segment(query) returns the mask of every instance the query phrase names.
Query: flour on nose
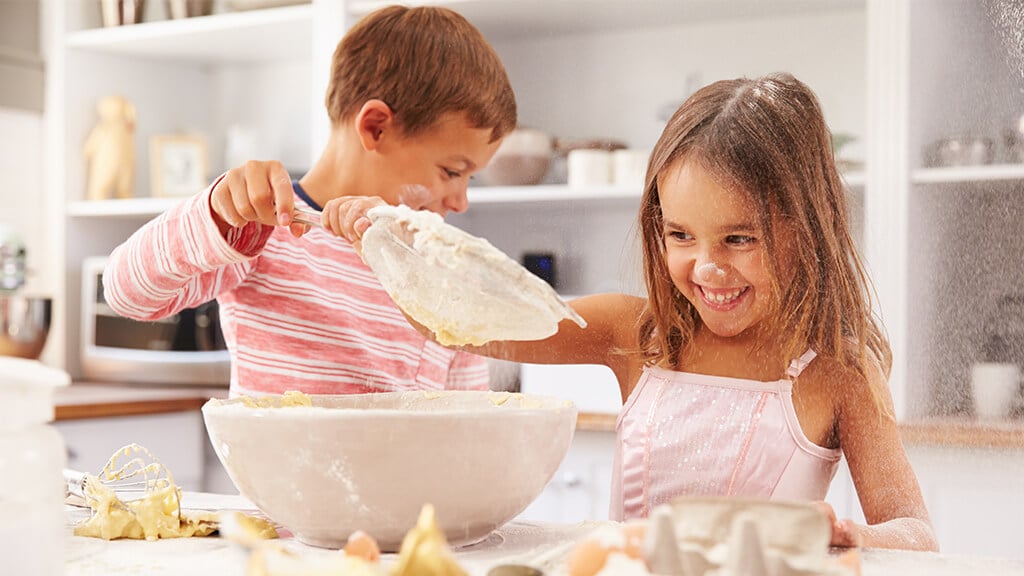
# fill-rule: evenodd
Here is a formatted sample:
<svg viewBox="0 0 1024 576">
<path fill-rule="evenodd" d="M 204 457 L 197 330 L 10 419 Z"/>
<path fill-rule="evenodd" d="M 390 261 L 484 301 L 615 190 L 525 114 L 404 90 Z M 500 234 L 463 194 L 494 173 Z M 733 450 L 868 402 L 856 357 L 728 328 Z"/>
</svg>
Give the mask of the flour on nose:
<svg viewBox="0 0 1024 576">
<path fill-rule="evenodd" d="M 718 266 L 717 264 L 709 262 L 701 265 L 697 269 L 697 274 L 701 277 L 705 278 L 714 277 L 720 278 L 726 276 L 726 271 Z"/>
</svg>

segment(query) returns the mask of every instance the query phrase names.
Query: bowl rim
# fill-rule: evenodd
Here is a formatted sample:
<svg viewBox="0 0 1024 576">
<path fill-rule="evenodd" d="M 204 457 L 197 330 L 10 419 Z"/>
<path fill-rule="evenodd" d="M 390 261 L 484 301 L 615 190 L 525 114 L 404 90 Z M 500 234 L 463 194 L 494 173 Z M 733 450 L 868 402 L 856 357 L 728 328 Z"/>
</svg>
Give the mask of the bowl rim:
<svg viewBox="0 0 1024 576">
<path fill-rule="evenodd" d="M 310 394 L 319 399 L 356 399 L 360 397 L 375 397 L 386 396 L 399 398 L 411 395 L 437 395 L 433 399 L 439 399 L 445 396 L 458 395 L 506 396 L 506 401 L 488 407 L 482 405 L 479 409 L 447 408 L 428 410 L 410 410 L 401 408 L 301 406 L 252 407 L 244 405 L 242 396 L 224 399 L 212 398 L 206 401 L 201 409 L 204 415 L 241 412 L 255 417 L 290 418 L 298 416 L 332 415 L 339 414 L 353 418 L 379 418 L 384 417 L 427 418 L 478 417 L 482 415 L 493 417 L 500 411 L 501 417 L 519 417 L 570 412 L 578 416 L 578 406 L 571 400 L 554 396 L 529 393 L 489 391 L 485 390 L 454 390 L 434 391 L 409 390 L 356 394 Z M 544 406 L 505 406 L 511 398 L 536 399 L 543 402 Z M 259 396 L 281 398 L 284 394 L 267 394 Z"/>
</svg>

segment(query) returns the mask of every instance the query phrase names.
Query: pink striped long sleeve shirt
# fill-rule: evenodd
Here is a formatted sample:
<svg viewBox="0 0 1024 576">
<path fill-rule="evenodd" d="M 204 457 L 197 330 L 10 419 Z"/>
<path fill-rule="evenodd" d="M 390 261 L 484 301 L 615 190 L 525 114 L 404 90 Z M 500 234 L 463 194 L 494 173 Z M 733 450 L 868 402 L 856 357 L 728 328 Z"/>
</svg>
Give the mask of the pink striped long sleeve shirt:
<svg viewBox="0 0 1024 576">
<path fill-rule="evenodd" d="M 286 228 L 251 224 L 228 232 L 226 239 L 219 231 L 209 208 L 212 187 L 146 224 L 113 252 L 103 276 L 106 302 L 119 314 L 142 321 L 155 320 L 217 298 L 224 338 L 231 356 L 231 394 L 262 394 L 297 390 L 312 394 L 341 394 L 406 390 L 487 389 L 488 367 L 484 357 L 453 351 L 429 341 L 411 327 L 370 270 L 347 241 L 316 227 L 297 239 Z M 320 209 L 295 182 L 296 204 Z"/>
</svg>

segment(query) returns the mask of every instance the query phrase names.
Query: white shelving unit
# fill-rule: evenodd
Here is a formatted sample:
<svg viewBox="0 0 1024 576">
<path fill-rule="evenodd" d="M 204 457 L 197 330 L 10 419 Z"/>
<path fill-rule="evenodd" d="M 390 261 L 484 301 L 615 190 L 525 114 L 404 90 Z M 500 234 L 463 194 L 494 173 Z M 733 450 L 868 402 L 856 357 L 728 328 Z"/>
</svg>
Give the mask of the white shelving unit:
<svg viewBox="0 0 1024 576">
<path fill-rule="evenodd" d="M 629 29 L 666 27 L 682 23 L 690 25 L 711 22 L 746 20 L 863 9 L 864 0 L 774 0 L 767 2 L 756 0 L 734 0 L 727 2 L 715 0 L 647 0 L 636 2 L 617 0 L 414 0 L 403 4 L 412 5 L 439 5 L 449 7 L 465 15 L 491 39 L 549 36 L 559 34 L 587 34 Z M 348 3 L 349 13 L 356 18 L 393 3 L 389 0 L 353 0 Z"/>
<path fill-rule="evenodd" d="M 486 204 L 567 202 L 597 202 L 623 200 L 636 204 L 641 197 L 642 192 L 641 188 L 612 186 L 575 189 L 565 185 L 540 185 L 536 186 L 485 186 L 469 188 L 467 195 L 471 206 Z"/>
<path fill-rule="evenodd" d="M 963 184 L 987 182 L 1024 182 L 1024 164 L 1007 164 L 1003 165 L 990 165 L 959 167 L 927 168 L 917 170 L 913 172 L 912 180 L 914 184 Z"/>
<path fill-rule="evenodd" d="M 312 23 L 313 6 L 308 4 L 252 11 L 220 14 L 185 19 L 150 22 L 117 27 L 88 29 L 71 32 L 65 37 L 65 46 L 70 49 L 136 58 L 147 58 L 178 62 L 204 62 L 215 64 L 230 62 L 249 62 L 253 63 L 300 58 L 309 59 L 311 52 L 310 30 Z"/>
<path fill-rule="evenodd" d="M 129 218 L 134 219 L 155 217 L 182 202 L 184 198 L 135 198 L 131 199 L 119 199 L 96 201 L 82 201 L 72 202 L 67 205 L 67 215 L 76 218 L 95 218 L 99 219 L 114 218 Z"/>
<path fill-rule="evenodd" d="M 52 0 L 48 17 L 47 116 L 47 165 L 57 167 L 48 175 L 46 213 L 50 215 L 49 260 L 54 264 L 55 313 L 47 359 L 78 375 L 80 265 L 85 257 L 107 254 L 143 223 L 180 202 L 182 198 L 155 198 L 150 196 L 149 138 L 160 134 L 200 133 L 207 138 L 213 177 L 225 167 L 222 152 L 227 129 L 234 124 L 248 125 L 277 144 L 277 155 L 290 166 L 307 166 L 312 156 L 311 108 L 322 114 L 322 98 L 314 95 L 314 79 L 310 73 L 317 27 L 314 14 L 325 9 L 320 3 L 152 22 L 109 28 L 99 27 L 99 6 L 70 0 Z M 106 94 L 122 94 L 136 107 L 134 199 L 90 202 L 84 200 L 85 165 L 80 148 L 96 120 L 95 103 Z"/>
<path fill-rule="evenodd" d="M 934 168 L 925 166 L 926 151 L 943 138 L 968 135 L 992 140 L 996 159 L 1007 157 L 1003 131 L 1016 127 L 1024 104 L 1024 80 L 1013 58 L 1008 30 L 1002 30 L 997 8 L 968 0 L 929 1 L 925 0 L 898 0 L 890 10 L 904 15 L 888 19 L 898 23 L 894 44 L 904 48 L 899 57 L 904 69 L 889 102 L 902 102 L 902 139 L 882 135 L 889 141 L 901 142 L 900 158 L 905 179 L 900 186 L 884 193 L 903 202 L 902 214 L 890 228 L 901 237 L 888 242 L 883 258 L 892 258 L 892 270 L 903 275 L 899 286 L 891 289 L 893 309 L 901 307 L 906 326 L 899 351 L 910 387 L 906 413 L 912 417 L 954 415 L 971 416 L 970 370 L 973 363 L 983 360 L 981 346 L 997 303 L 1024 282 L 1024 269 L 1014 256 L 1024 250 L 1021 231 L 1024 181 L 1024 164 L 1003 164 Z"/>
</svg>

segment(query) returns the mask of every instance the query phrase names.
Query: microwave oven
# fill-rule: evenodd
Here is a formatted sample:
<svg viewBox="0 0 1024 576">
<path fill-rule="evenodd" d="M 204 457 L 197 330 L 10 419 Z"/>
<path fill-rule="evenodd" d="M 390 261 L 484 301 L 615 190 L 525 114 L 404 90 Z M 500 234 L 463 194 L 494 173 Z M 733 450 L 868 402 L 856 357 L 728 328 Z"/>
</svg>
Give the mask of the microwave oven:
<svg viewBox="0 0 1024 576">
<path fill-rule="evenodd" d="M 113 311 L 104 299 L 102 276 L 107 257 L 92 257 L 84 260 L 82 271 L 82 306 L 80 360 L 83 376 L 91 380 L 115 382 L 217 386 L 227 386 L 230 379 L 230 359 L 221 331 L 216 301 L 211 301 L 160 320 L 149 322 L 136 321 L 122 316 Z"/>
</svg>

